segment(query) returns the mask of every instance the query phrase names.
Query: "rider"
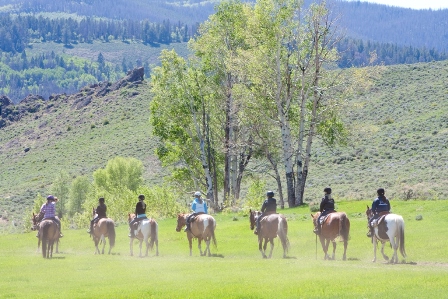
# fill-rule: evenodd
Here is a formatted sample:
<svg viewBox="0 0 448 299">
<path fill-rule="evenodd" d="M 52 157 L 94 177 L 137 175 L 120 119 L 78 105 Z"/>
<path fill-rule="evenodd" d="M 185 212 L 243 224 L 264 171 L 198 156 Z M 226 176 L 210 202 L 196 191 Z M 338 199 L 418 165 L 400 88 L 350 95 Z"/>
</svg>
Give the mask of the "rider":
<svg viewBox="0 0 448 299">
<path fill-rule="evenodd" d="M 136 205 L 135 212 L 135 217 L 129 224 L 130 228 L 130 232 L 129 237 L 134 238 L 135 238 L 134 230 L 132 228 L 133 224 L 147 218 L 146 213 L 146 204 L 144 203 L 145 197 L 142 193 L 138 197 L 139 201 Z"/>
<path fill-rule="evenodd" d="M 276 200 L 274 197 L 274 192 L 269 190 L 266 194 L 267 198 L 263 203 L 261 209 L 262 214 L 257 218 L 257 223 L 256 228 L 254 232 L 254 234 L 258 234 L 258 232 L 260 228 L 260 222 L 263 217 L 267 215 L 276 213 L 276 209 L 277 203 L 276 205 Z"/>
<path fill-rule="evenodd" d="M 90 221 L 90 229 L 86 232 L 91 233 L 93 230 L 93 225 L 99 221 L 99 219 L 103 218 L 107 218 L 106 214 L 107 208 L 107 207 L 105 204 L 105 199 L 102 197 L 98 198 L 99 204 L 95 210 L 96 216 L 95 218 Z"/>
<path fill-rule="evenodd" d="M 40 211 L 40 218 L 39 216 L 40 221 L 45 220 L 53 220 L 57 225 L 59 229 L 60 233 L 60 237 L 63 237 L 61 229 L 61 224 L 59 219 L 56 215 L 56 203 L 58 200 L 58 198 L 52 195 L 48 195 L 47 198 L 47 202 L 42 205 Z"/>
<path fill-rule="evenodd" d="M 367 234 L 368 238 L 373 236 L 373 232 L 372 221 L 379 218 L 381 212 L 390 212 L 391 207 L 390 204 L 389 200 L 385 197 L 385 190 L 382 188 L 378 188 L 377 193 L 378 197 L 373 201 L 371 211 L 372 209 L 373 216 L 369 219 L 368 223 L 369 231 Z"/>
<path fill-rule="evenodd" d="M 186 231 L 190 230 L 190 223 L 192 218 L 200 214 L 206 214 L 208 213 L 208 209 L 207 204 L 201 197 L 201 192 L 197 191 L 194 194 L 194 199 L 192 203 L 191 204 L 191 210 L 194 212 L 188 216 L 186 220 L 186 227 L 184 231 Z"/>
<path fill-rule="evenodd" d="M 326 187 L 324 190 L 324 196 L 321 201 L 320 206 L 320 211 L 321 213 L 318 218 L 317 221 L 315 229 L 313 231 L 315 234 L 320 235 L 321 231 L 321 225 L 320 221 L 322 217 L 324 217 L 330 213 L 335 212 L 334 200 L 331 195 L 332 191 L 330 187 Z"/>
</svg>

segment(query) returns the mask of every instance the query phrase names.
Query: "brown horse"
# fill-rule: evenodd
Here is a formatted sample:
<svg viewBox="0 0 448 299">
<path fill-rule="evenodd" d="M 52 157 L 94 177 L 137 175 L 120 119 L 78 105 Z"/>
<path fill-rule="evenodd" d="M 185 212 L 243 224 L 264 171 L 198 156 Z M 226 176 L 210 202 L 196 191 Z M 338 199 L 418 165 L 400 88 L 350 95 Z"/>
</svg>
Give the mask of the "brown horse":
<svg viewBox="0 0 448 299">
<path fill-rule="evenodd" d="M 200 214 L 195 217 L 194 221 L 193 218 L 190 223 L 190 230 L 187 230 L 187 237 L 189 242 L 190 256 L 192 256 L 192 239 L 197 237 L 198 241 L 198 246 L 201 256 L 205 256 L 208 251 L 208 256 L 211 256 L 210 247 L 210 242 L 211 240 L 216 248 L 217 244 L 215 234 L 216 222 L 214 218 L 210 215 L 206 214 Z M 178 214 L 176 231 L 180 232 L 182 228 L 186 225 L 186 221 L 189 214 Z M 206 243 L 206 248 L 204 252 L 202 252 L 201 245 L 203 239 Z"/>
<path fill-rule="evenodd" d="M 33 224 L 31 228 L 32 231 L 39 231 L 40 223 L 40 215 L 38 214 L 34 214 L 33 212 L 33 215 L 32 220 Z M 58 249 L 59 239 L 60 236 L 58 234 L 58 237 L 54 244 L 56 244 L 55 253 L 59 253 Z M 41 238 L 42 236 L 40 232 L 38 234 L 38 246 L 37 250 L 38 252 L 40 248 Z"/>
<path fill-rule="evenodd" d="M 262 218 L 260 222 L 260 229 L 258 232 L 258 236 L 259 250 L 261 253 L 263 258 L 271 258 L 274 246 L 273 240 L 278 236 L 282 244 L 283 250 L 283 258 L 286 258 L 289 247 L 289 241 L 287 236 L 288 226 L 287 221 L 284 215 L 275 213 L 274 214 L 270 214 Z M 262 212 L 250 210 L 250 229 L 253 230 L 256 225 L 258 217 L 260 217 L 261 213 Z M 266 253 L 267 243 L 269 242 L 271 246 L 269 255 L 267 257 Z M 264 245 L 262 245 L 264 239 Z"/>
<path fill-rule="evenodd" d="M 330 213 L 322 224 L 321 228 L 321 232 L 319 236 L 323 251 L 325 255 L 323 259 L 330 259 L 335 260 L 336 242 L 336 238 L 341 237 L 344 243 L 344 247 L 343 260 L 346 260 L 346 253 L 349 236 L 350 226 L 350 222 L 345 212 L 334 212 Z M 314 226 L 316 227 L 318 218 L 322 213 L 318 212 L 314 215 L 311 214 L 313 221 Z M 333 253 L 331 258 L 328 254 L 328 249 L 330 241 L 333 243 Z"/>
<path fill-rule="evenodd" d="M 42 245 L 42 254 L 44 258 L 52 258 L 54 241 L 55 242 L 59 239 L 60 231 L 57 225 L 53 220 L 48 220 L 48 219 L 40 222 L 39 229 L 39 233 L 41 237 Z"/>
<path fill-rule="evenodd" d="M 144 219 L 134 224 L 133 228 L 135 232 L 135 236 L 139 241 L 140 255 L 138 256 L 142 257 L 142 243 L 145 242 L 146 246 L 146 252 L 145 256 L 148 256 L 148 251 L 153 249 L 154 243 L 156 246 L 156 256 L 160 255 L 159 254 L 158 247 L 158 224 L 155 220 L 151 218 L 152 219 Z M 133 256 L 133 244 L 134 238 L 130 238 L 130 255 Z M 128 214 L 128 222 L 131 222 L 134 218 L 136 214 Z"/>
<path fill-rule="evenodd" d="M 116 235 L 115 230 L 115 225 L 113 220 L 109 218 L 102 218 L 96 223 L 94 223 L 93 228 L 91 235 L 95 244 L 95 254 L 100 254 L 100 251 L 98 245 L 102 241 L 103 245 L 101 253 L 104 254 L 105 246 L 106 246 L 106 242 L 105 238 L 108 237 L 109 239 L 109 250 L 108 254 L 110 254 L 113 247 L 114 248 Z"/>
</svg>

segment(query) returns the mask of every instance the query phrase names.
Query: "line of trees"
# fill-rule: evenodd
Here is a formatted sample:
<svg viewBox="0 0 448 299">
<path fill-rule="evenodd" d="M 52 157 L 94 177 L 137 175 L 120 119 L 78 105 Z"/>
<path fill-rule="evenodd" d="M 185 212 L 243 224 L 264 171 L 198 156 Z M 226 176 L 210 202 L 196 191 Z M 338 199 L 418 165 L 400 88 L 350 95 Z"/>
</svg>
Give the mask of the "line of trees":
<svg viewBox="0 0 448 299">
<path fill-rule="evenodd" d="M 336 46 L 341 37 L 336 36 L 335 20 L 331 18 L 325 2 L 305 8 L 299 2 L 290 0 L 259 0 L 252 6 L 237 0 L 221 2 L 215 14 L 199 27 L 199 37 L 189 43 L 194 56 L 184 59 L 173 51 L 163 51 L 161 57 L 161 66 L 153 70 L 151 83 L 154 97 L 151 103 L 151 121 L 154 133 L 161 139 L 156 153 L 161 161 L 172 170 L 172 179 L 179 185 L 188 188 L 207 190 L 207 197 L 216 207 L 218 203 L 218 191 L 223 191 L 223 201 L 227 206 L 239 199 L 242 181 L 252 164 L 270 165 L 264 170 L 275 178 L 280 201 L 284 206 L 283 189 L 289 207 L 303 204 L 303 197 L 311 159 L 313 141 L 318 137 L 330 146 L 344 143 L 347 135 L 340 113 L 346 98 L 369 84 L 368 78 L 377 72 L 376 68 L 351 70 L 343 73 L 335 69 L 339 57 Z"/>
<path fill-rule="evenodd" d="M 26 15 L 11 16 L 10 14 L 0 14 L 0 50 L 7 52 L 22 52 L 31 41 L 52 42 L 62 43 L 67 46 L 79 43 L 90 43 L 96 40 L 101 40 L 107 42 L 111 39 L 124 41 L 131 40 L 136 40 L 148 45 L 161 44 L 168 44 L 174 42 L 186 42 L 196 33 L 196 25 L 189 26 L 179 22 L 172 24 L 170 20 L 164 20 L 160 23 L 152 23 L 147 20 L 143 21 L 123 20 L 124 21 L 110 20 L 105 20 L 88 17 L 78 20 L 71 18 L 61 18 L 53 19 L 40 16 Z"/>
</svg>

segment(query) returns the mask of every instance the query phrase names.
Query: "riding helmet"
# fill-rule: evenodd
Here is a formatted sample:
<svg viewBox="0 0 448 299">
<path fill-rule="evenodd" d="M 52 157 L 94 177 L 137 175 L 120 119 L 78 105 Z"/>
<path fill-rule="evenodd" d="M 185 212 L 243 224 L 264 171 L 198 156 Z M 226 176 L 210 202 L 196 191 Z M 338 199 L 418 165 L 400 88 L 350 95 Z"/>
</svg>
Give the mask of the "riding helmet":
<svg viewBox="0 0 448 299">
<path fill-rule="evenodd" d="M 144 200 L 145 198 L 146 197 L 142 194 L 141 193 L 138 197 L 139 200 Z"/>
<path fill-rule="evenodd" d="M 194 197 L 201 196 L 201 192 L 197 191 L 194 193 Z"/>
<path fill-rule="evenodd" d="M 53 201 L 55 200 L 55 197 L 52 195 L 48 195 L 47 197 L 47 201 L 50 201 L 48 200 Z"/>
<path fill-rule="evenodd" d="M 384 195 L 385 191 L 384 188 L 380 188 L 377 190 L 377 194 L 380 195 Z"/>
<path fill-rule="evenodd" d="M 99 200 L 99 202 L 103 202 L 103 204 L 105 200 L 104 197 L 100 197 Z"/>
<path fill-rule="evenodd" d="M 330 194 L 332 193 L 332 191 L 330 187 L 326 187 L 324 190 L 325 193 Z"/>
<path fill-rule="evenodd" d="M 269 191 L 266 193 L 267 197 L 273 197 L 274 196 L 274 192 L 273 191 Z"/>
</svg>

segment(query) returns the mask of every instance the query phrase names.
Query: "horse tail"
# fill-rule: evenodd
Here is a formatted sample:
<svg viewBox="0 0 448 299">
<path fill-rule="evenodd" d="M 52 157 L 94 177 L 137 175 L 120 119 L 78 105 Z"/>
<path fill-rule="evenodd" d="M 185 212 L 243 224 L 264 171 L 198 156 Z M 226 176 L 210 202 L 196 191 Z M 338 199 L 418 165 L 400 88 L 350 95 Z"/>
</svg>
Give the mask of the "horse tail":
<svg viewBox="0 0 448 299">
<path fill-rule="evenodd" d="M 217 248 L 217 243 L 215 235 L 216 222 L 213 218 L 213 223 L 208 225 L 212 225 L 211 232 L 211 239 L 215 248 Z"/>
<path fill-rule="evenodd" d="M 287 234 L 288 230 L 288 226 L 286 218 L 282 217 L 279 217 L 279 224 L 278 235 L 281 241 L 281 242 L 286 254 L 288 252 L 290 245 L 289 238 L 288 240 Z"/>
<path fill-rule="evenodd" d="M 349 238 L 350 224 L 350 222 L 345 213 L 342 213 L 339 222 L 339 233 L 342 238 L 344 242 L 347 242 Z"/>
<path fill-rule="evenodd" d="M 107 221 L 107 225 L 108 235 L 109 239 L 110 247 L 113 247 L 115 244 L 115 240 L 116 236 L 114 222 L 112 221 Z"/>
<path fill-rule="evenodd" d="M 154 220 L 153 219 L 150 223 L 151 229 L 151 233 L 149 246 L 150 250 L 152 250 L 155 242 L 158 238 L 158 225 L 156 221 Z"/>
<path fill-rule="evenodd" d="M 402 219 L 400 219 L 399 223 L 398 221 L 399 227 L 399 243 L 400 251 L 403 257 L 406 257 L 405 244 L 404 227 L 404 220 Z"/>
<path fill-rule="evenodd" d="M 48 232 L 51 225 L 48 225 L 50 224 L 46 222 L 43 227 L 42 230 L 42 234 L 41 238 L 42 244 L 42 254 L 45 259 L 47 256 L 47 240 L 49 236 L 49 232 Z"/>
</svg>

